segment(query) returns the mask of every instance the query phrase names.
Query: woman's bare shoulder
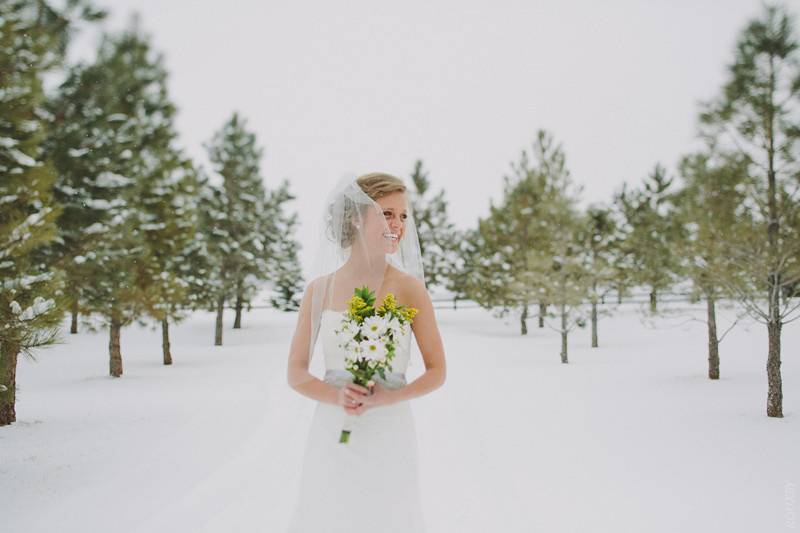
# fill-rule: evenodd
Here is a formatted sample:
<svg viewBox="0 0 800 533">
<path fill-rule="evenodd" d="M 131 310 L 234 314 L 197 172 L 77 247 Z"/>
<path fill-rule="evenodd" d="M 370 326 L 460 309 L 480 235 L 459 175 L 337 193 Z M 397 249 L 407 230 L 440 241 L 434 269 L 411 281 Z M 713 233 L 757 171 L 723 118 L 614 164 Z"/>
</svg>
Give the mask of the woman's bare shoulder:
<svg viewBox="0 0 800 533">
<path fill-rule="evenodd" d="M 395 278 L 398 289 L 398 299 L 401 304 L 405 302 L 409 305 L 414 306 L 418 304 L 419 300 L 425 296 L 427 290 L 423 281 L 412 275 L 402 271 L 393 266 L 389 266 L 393 270 L 392 274 Z"/>
</svg>

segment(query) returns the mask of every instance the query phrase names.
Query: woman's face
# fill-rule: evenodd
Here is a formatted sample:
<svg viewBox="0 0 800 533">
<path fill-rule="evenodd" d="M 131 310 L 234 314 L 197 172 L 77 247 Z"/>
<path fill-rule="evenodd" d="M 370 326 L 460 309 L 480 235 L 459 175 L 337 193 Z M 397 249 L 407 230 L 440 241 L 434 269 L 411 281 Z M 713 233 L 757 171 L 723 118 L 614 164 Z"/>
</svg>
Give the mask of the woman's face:
<svg viewBox="0 0 800 533">
<path fill-rule="evenodd" d="M 406 195 L 402 192 L 396 192 L 385 196 L 376 200 L 380 207 L 384 218 L 385 224 L 380 221 L 373 221 L 382 223 L 371 224 L 371 238 L 375 238 L 374 243 L 384 243 L 386 253 L 394 253 L 398 249 L 400 241 L 404 235 L 406 220 L 408 216 L 407 209 Z M 388 230 L 388 234 L 383 234 Z"/>
</svg>

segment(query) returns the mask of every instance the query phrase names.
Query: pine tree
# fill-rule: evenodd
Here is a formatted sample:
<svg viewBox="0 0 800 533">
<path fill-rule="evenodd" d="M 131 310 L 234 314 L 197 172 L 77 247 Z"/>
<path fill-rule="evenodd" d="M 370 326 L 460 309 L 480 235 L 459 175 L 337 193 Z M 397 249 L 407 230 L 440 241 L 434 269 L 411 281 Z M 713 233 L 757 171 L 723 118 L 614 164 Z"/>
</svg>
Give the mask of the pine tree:
<svg viewBox="0 0 800 533">
<path fill-rule="evenodd" d="M 465 230 L 455 230 L 453 239 L 452 254 L 449 260 L 449 271 L 446 278 L 445 287 L 452 294 L 453 302 L 453 309 L 457 308 L 459 300 L 470 298 L 470 280 L 476 276 L 476 270 L 480 249 L 476 242 L 479 237 L 476 228 L 469 228 Z"/>
<path fill-rule="evenodd" d="M 284 210 L 285 204 L 295 198 L 289 191 L 289 184 L 285 179 L 278 188 L 270 192 L 265 211 L 265 216 L 261 217 L 265 225 L 262 234 L 267 237 L 267 245 L 264 250 L 273 294 L 269 300 L 270 305 L 278 309 L 286 311 L 294 311 L 298 310 L 304 288 L 301 268 L 298 255 L 300 244 L 294 237 L 298 220 L 297 213 L 289 213 Z"/>
<path fill-rule="evenodd" d="M 590 290 L 587 296 L 591 306 L 591 347 L 598 347 L 598 318 L 601 313 L 598 308 L 600 303 L 605 303 L 605 296 L 613 287 L 617 272 L 614 268 L 616 253 L 616 243 L 615 239 L 616 229 L 615 222 L 611 210 L 603 206 L 595 205 L 589 207 L 585 214 L 586 223 L 578 229 L 576 238 L 585 255 L 586 261 L 586 275 Z"/>
<path fill-rule="evenodd" d="M 208 226 L 208 214 L 206 210 L 212 203 L 209 198 L 213 199 L 214 189 L 209 184 L 208 178 L 204 173 L 202 168 L 195 169 L 197 182 L 196 202 L 197 206 L 196 232 L 193 237 L 179 253 L 175 263 L 179 272 L 178 277 L 185 283 L 184 300 L 179 306 L 186 311 L 207 310 L 213 310 L 215 305 L 216 281 L 219 277 L 215 268 L 216 260 L 212 251 L 213 246 L 209 237 Z"/>
<path fill-rule="evenodd" d="M 669 201 L 673 179 L 668 177 L 663 166 L 656 164 L 654 171 L 645 178 L 642 188 L 629 190 L 626 183 L 614 199 L 625 219 L 624 234 L 624 251 L 631 262 L 630 272 L 635 283 L 649 288 L 650 311 L 654 314 L 657 310 L 658 293 L 671 287 L 676 281 L 679 275 L 677 262 L 672 251 L 673 243 L 679 230 L 672 214 L 672 206 Z"/>
<path fill-rule="evenodd" d="M 681 227 L 685 230 L 681 239 L 676 242 L 675 252 L 693 285 L 693 299 L 703 297 L 706 302 L 706 321 L 708 332 L 708 379 L 719 379 L 720 368 L 719 345 L 736 321 L 720 336 L 717 332 L 717 303 L 721 298 L 732 296 L 719 279 L 739 275 L 738 271 L 728 272 L 726 248 L 732 245 L 745 228 L 742 223 L 750 218 L 745 205 L 745 182 L 747 178 L 747 162 L 741 157 L 726 157 L 716 153 L 711 148 L 706 152 L 699 152 L 682 158 L 679 165 L 679 173 L 683 181 L 682 187 L 675 193 L 672 201 L 677 207 L 676 215 Z"/>
<path fill-rule="evenodd" d="M 560 312 L 565 318 L 563 327 L 558 329 L 566 335 L 571 328 L 577 305 L 573 305 L 572 284 L 580 262 L 572 257 L 574 246 L 574 194 L 563 152 L 546 131 L 540 130 L 531 151 L 534 162 L 524 149 L 518 163 L 512 163 L 513 177 L 505 176 L 503 200 L 498 206 L 491 204 L 489 217 L 478 220 L 478 228 L 468 239 L 468 263 L 467 290 L 469 297 L 498 316 L 502 316 L 517 308 L 520 312 L 521 335 L 527 334 L 527 321 L 530 305 L 539 303 L 541 326 L 545 325 L 544 305 L 561 302 Z M 551 290 L 554 283 L 559 283 L 558 290 Z"/>
<path fill-rule="evenodd" d="M 479 219 L 476 230 L 466 233 L 464 258 L 469 266 L 462 281 L 466 296 L 498 317 L 503 317 L 516 308 L 524 308 L 521 323 L 522 335 L 527 333 L 525 320 L 527 305 L 533 296 L 514 292 L 511 288 L 515 279 L 514 274 L 518 269 L 511 267 L 517 262 L 521 262 L 520 254 L 513 254 L 519 244 L 510 242 L 514 234 L 503 231 L 512 222 L 503 210 L 503 205 L 496 206 L 490 201 L 490 215 L 484 219 Z"/>
<path fill-rule="evenodd" d="M 45 249 L 57 236 L 56 220 L 62 210 L 53 197 L 55 172 L 42 147 L 49 118 L 46 110 L 42 76 L 61 64 L 75 23 L 81 20 L 98 21 L 104 14 L 83 2 L 72 2 L 64 10 L 57 10 L 45 2 L 5 1 L 0 3 L 0 104 L 3 110 L 0 122 L 0 427 L 16 421 L 16 369 L 19 352 L 33 358 L 33 349 L 57 342 L 59 325 L 66 305 L 63 295 L 64 279 Z"/>
<path fill-rule="evenodd" d="M 132 27 L 118 35 L 105 34 L 93 64 L 75 66 L 59 90 L 59 96 L 53 104 L 57 130 L 52 142 L 55 161 L 64 180 L 59 187 L 63 194 L 80 200 L 81 205 L 74 205 L 75 215 L 63 225 L 73 234 L 78 233 L 88 242 L 72 260 L 82 266 L 74 271 L 92 283 L 83 283 L 81 294 L 88 310 L 100 314 L 109 328 L 109 373 L 115 377 L 122 376 L 121 329 L 150 310 L 164 293 L 153 287 L 165 288 L 170 275 L 154 251 L 171 237 L 179 236 L 181 222 L 159 218 L 173 215 L 159 204 L 166 190 L 176 186 L 171 180 L 181 181 L 180 162 L 175 159 L 172 144 L 175 135 L 172 123 L 175 110 L 167 95 L 166 74 L 161 57 L 153 53 L 146 37 L 140 33 L 134 20 Z"/>
<path fill-rule="evenodd" d="M 609 215 L 612 221 L 614 231 L 611 240 L 611 260 L 612 278 L 610 282 L 612 287 L 616 293 L 616 300 L 618 305 L 623 303 L 623 297 L 628 296 L 635 283 L 633 273 L 635 267 L 632 255 L 627 250 L 627 224 L 622 205 L 615 199 L 610 206 Z"/>
<path fill-rule="evenodd" d="M 429 197 L 431 186 L 427 171 L 423 171 L 423 164 L 421 160 L 416 160 L 411 177 L 414 188 L 412 192 L 411 207 L 417 229 L 422 256 L 426 282 L 430 286 L 443 286 L 455 270 L 454 260 L 455 248 L 458 242 L 455 227 L 448 219 L 445 191 L 441 190 L 435 195 Z"/>
<path fill-rule="evenodd" d="M 256 145 L 256 135 L 246 130 L 246 121 L 235 112 L 206 146 L 214 170 L 222 179 L 220 191 L 223 195 L 224 217 L 215 221 L 216 231 L 222 230 L 227 236 L 227 242 L 220 242 L 219 251 L 225 256 L 220 258 L 220 292 L 217 297 L 217 330 L 215 336 L 215 344 L 220 345 L 222 341 L 222 314 L 226 298 L 235 297 L 235 315 L 234 328 L 240 328 L 243 305 L 250 303 L 259 286 L 259 281 L 266 279 L 269 271 L 268 259 L 263 252 L 270 247 L 266 241 L 271 236 L 262 234 L 266 204 L 266 194 L 259 164 L 264 150 Z"/>
<path fill-rule="evenodd" d="M 728 68 L 728 78 L 718 98 L 706 104 L 700 117 L 704 136 L 713 139 L 725 149 L 738 153 L 751 163 L 749 173 L 755 178 L 748 189 L 748 201 L 754 205 L 754 230 L 758 236 L 743 233 L 738 243 L 726 251 L 734 267 L 749 275 L 726 280 L 742 305 L 748 310 L 753 318 L 767 326 L 768 337 L 767 358 L 767 417 L 783 417 L 783 404 L 780 343 L 782 326 L 796 317 L 800 302 L 781 296 L 800 279 L 796 258 L 800 252 L 800 238 L 790 222 L 800 208 L 798 172 L 798 143 L 800 135 L 797 119 L 800 108 L 800 53 L 794 19 L 785 8 L 766 5 L 760 17 L 750 21 L 739 35 L 734 59 Z"/>
<path fill-rule="evenodd" d="M 165 129 L 160 140 L 153 139 L 152 148 L 159 162 L 155 169 L 141 180 L 140 187 L 142 191 L 138 199 L 139 230 L 144 234 L 145 252 L 138 270 L 137 286 L 141 289 L 145 312 L 161 324 L 162 336 L 162 354 L 164 364 L 172 364 L 172 354 L 170 349 L 169 324 L 179 322 L 186 317 L 186 308 L 191 302 L 189 292 L 191 286 L 183 266 L 198 229 L 198 181 L 191 161 L 184 157 L 178 148 L 172 145 L 172 128 Z"/>
<path fill-rule="evenodd" d="M 216 315 L 214 341 L 215 345 L 222 345 L 223 317 L 225 303 L 233 292 L 234 285 L 230 282 L 232 278 L 229 273 L 231 267 L 228 257 L 231 248 L 230 243 L 232 239 L 227 222 L 228 211 L 227 204 L 227 197 L 221 187 L 211 183 L 209 179 L 204 176 L 201 183 L 200 208 L 200 224 L 204 245 L 200 252 L 207 267 L 208 277 L 199 296 L 201 302 L 208 306 Z"/>
<path fill-rule="evenodd" d="M 546 183 L 531 165 L 527 151 L 523 150 L 518 164 L 512 163 L 513 176 L 504 176 L 504 194 L 499 206 L 490 201 L 490 214 L 484 219 L 479 219 L 477 229 L 472 238 L 473 255 L 467 287 L 468 297 L 500 318 L 515 310 L 520 310 L 520 328 L 522 336 L 527 334 L 527 320 L 530 305 L 540 300 L 543 289 L 525 281 L 528 274 L 527 251 L 532 248 L 546 246 L 547 234 L 538 227 L 537 209 L 540 209 Z"/>
<path fill-rule="evenodd" d="M 548 132 L 540 131 L 534 148 L 537 162 L 536 173 L 540 182 L 544 184 L 536 212 L 537 233 L 547 236 L 526 251 L 526 263 L 522 284 L 538 289 L 540 300 L 552 305 L 555 311 L 545 317 L 555 316 L 558 320 L 556 329 L 561 337 L 561 363 L 568 363 L 568 335 L 577 326 L 583 327 L 585 320 L 583 313 L 584 301 L 589 297 L 592 279 L 589 275 L 590 250 L 583 247 L 580 237 L 580 231 L 589 224 L 580 213 L 576 205 L 582 188 L 573 184 L 563 150 Z"/>
</svg>

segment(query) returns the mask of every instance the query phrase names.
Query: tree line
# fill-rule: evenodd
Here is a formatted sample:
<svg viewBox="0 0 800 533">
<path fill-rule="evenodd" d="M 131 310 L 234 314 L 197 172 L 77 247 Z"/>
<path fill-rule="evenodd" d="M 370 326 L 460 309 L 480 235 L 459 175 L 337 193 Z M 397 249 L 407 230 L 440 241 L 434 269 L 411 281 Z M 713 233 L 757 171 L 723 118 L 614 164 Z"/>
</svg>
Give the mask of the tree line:
<svg viewBox="0 0 800 533">
<path fill-rule="evenodd" d="M 109 332 L 109 374 L 118 378 L 123 372 L 121 331 L 127 324 L 156 322 L 161 324 L 163 363 L 173 364 L 168 327 L 186 318 L 193 310 L 213 310 L 217 314 L 214 343 L 221 346 L 223 311 L 228 302 L 235 308 L 234 329 L 241 326 L 242 312 L 266 283 L 271 289 L 270 305 L 283 310 L 297 310 L 302 286 L 298 243 L 292 238 L 299 218 L 286 207 L 294 197 L 286 180 L 267 191 L 260 168 L 263 151 L 243 116 L 235 112 L 205 145 L 212 168 L 209 173 L 192 161 L 179 146 L 163 60 L 134 22 L 127 30 L 104 34 L 93 61 L 65 66 L 65 54 L 70 37 L 81 24 L 95 24 L 107 15 L 86 2 L 73 1 L 60 11 L 46 2 L 0 3 L 0 99 L 3 111 L 0 120 L 0 268 L 0 426 L 15 421 L 16 361 L 20 352 L 33 357 L 34 349 L 56 342 L 64 314 L 71 314 L 71 333 L 77 333 L 80 319 L 86 328 L 96 329 L 95 316 Z M 64 80 L 51 92 L 43 91 L 43 75 L 58 69 Z"/>
<path fill-rule="evenodd" d="M 59 11 L 43 1 L 0 3 L 0 269 L 0 426 L 14 421 L 16 356 L 54 342 L 63 316 L 71 315 L 71 333 L 98 316 L 109 333 L 109 374 L 122 376 L 121 330 L 126 324 L 155 322 L 161 323 L 163 362 L 172 364 L 168 327 L 198 309 L 216 312 L 214 342 L 221 345 L 226 302 L 235 307 L 234 329 L 241 326 L 242 314 L 265 283 L 272 289 L 271 306 L 288 311 L 296 310 L 303 285 L 297 256 L 300 246 L 292 236 L 298 217 L 286 207 L 293 198 L 286 181 L 267 191 L 260 168 L 263 152 L 243 116 L 235 112 L 205 145 L 212 170 L 196 165 L 179 146 L 164 64 L 136 23 L 121 33 L 104 35 L 94 61 L 64 66 L 66 48 L 77 27 L 101 21 L 105 14 L 85 0 L 75 0 Z M 410 171 L 410 200 L 418 230 L 428 285 L 446 288 L 458 299 L 469 299 L 499 316 L 518 313 L 523 336 L 535 310 L 540 328 L 550 326 L 561 334 L 560 361 L 568 363 L 568 339 L 574 328 L 590 325 L 593 348 L 599 346 L 599 319 L 611 309 L 601 304 L 643 287 L 649 294 L 648 314 L 663 313 L 659 297 L 675 286 L 689 286 L 693 300 L 705 302 L 708 333 L 708 378 L 720 377 L 720 344 L 730 328 L 719 333 L 716 308 L 721 300 L 734 300 L 745 314 L 767 326 L 767 416 L 782 417 L 781 328 L 800 315 L 800 166 L 797 159 L 800 134 L 800 59 L 794 21 L 783 7 L 767 6 L 741 32 L 720 94 L 698 109 L 698 137 L 703 147 L 680 158 L 673 172 L 658 163 L 632 187 L 627 182 L 607 201 L 580 207 L 582 188 L 571 176 L 564 149 L 551 132 L 540 128 L 504 178 L 503 195 L 474 226 L 460 231 L 449 220 L 444 189 L 434 193 L 430 174 L 419 159 Z M 43 90 L 42 76 L 58 69 L 64 79 L 51 94 Z"/>
<path fill-rule="evenodd" d="M 442 240 L 443 224 L 422 222 L 421 244 L 434 243 L 437 260 L 426 256 L 425 268 L 436 273 L 436 281 L 459 298 L 470 299 L 499 316 L 518 314 L 521 334 L 526 334 L 531 308 L 538 308 L 538 326 L 549 325 L 561 334 L 561 361 L 567 364 L 569 332 L 590 323 L 592 347 L 598 347 L 599 304 L 615 294 L 618 302 L 634 288 L 645 288 L 649 294 L 648 314 L 660 313 L 659 295 L 677 286 L 688 286 L 693 302 L 705 301 L 708 336 L 708 378 L 720 378 L 720 344 L 727 333 L 745 315 L 766 326 L 767 416 L 782 417 L 781 334 L 783 326 L 800 318 L 800 58 L 795 19 L 780 5 L 765 5 L 760 15 L 749 21 L 739 34 L 733 56 L 718 96 L 701 104 L 697 117 L 699 150 L 681 156 L 673 173 L 659 163 L 633 187 L 625 183 L 607 203 L 595 202 L 579 209 L 582 187 L 573 181 L 563 148 L 547 130 L 538 130 L 530 149 L 524 149 L 504 180 L 502 200 L 490 203 L 489 214 L 465 231 L 448 230 L 451 234 Z M 724 332 L 717 325 L 718 301 L 733 300 L 742 312 Z M 442 242 L 452 242 L 439 257 Z"/>
</svg>

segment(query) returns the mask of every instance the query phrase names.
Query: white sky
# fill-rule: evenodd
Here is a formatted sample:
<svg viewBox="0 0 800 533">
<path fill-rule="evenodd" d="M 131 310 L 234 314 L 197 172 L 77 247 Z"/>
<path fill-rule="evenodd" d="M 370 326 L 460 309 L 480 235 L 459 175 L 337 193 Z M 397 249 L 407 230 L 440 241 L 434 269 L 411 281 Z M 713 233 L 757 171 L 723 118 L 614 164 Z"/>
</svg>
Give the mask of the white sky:
<svg viewBox="0 0 800 533">
<path fill-rule="evenodd" d="M 301 258 L 306 269 L 312 256 L 318 215 L 327 191 L 341 175 L 385 170 L 407 180 L 416 158 L 424 160 L 435 190 L 445 187 L 452 219 L 462 229 L 488 212 L 490 198 L 500 199 L 502 180 L 523 149 L 532 145 L 537 128 L 548 128 L 563 145 L 574 180 L 584 185 L 583 202 L 607 202 L 624 180 L 636 184 L 659 161 L 672 171 L 678 158 L 695 146 L 697 103 L 719 93 L 738 33 L 749 19 L 761 12 L 759 0 L 468 1 L 324 2 L 157 0 L 95 0 L 113 12 L 105 27 L 122 28 L 134 11 L 141 14 L 143 28 L 152 35 L 154 46 L 165 55 L 172 97 L 179 109 L 177 123 L 183 145 L 197 161 L 206 164 L 203 145 L 235 110 L 244 114 L 265 150 L 263 173 L 269 189 L 285 177 L 298 197 L 292 207 L 300 213 Z M 73 49 L 73 58 L 91 56 L 98 34 L 84 32 Z M 798 0 L 788 0 L 793 12 L 800 12 Z"/>
</svg>

